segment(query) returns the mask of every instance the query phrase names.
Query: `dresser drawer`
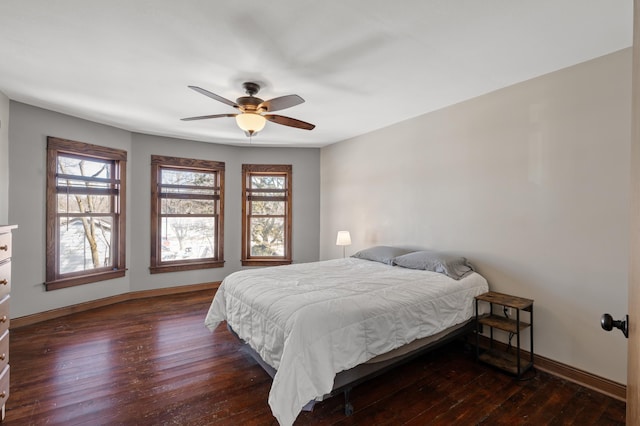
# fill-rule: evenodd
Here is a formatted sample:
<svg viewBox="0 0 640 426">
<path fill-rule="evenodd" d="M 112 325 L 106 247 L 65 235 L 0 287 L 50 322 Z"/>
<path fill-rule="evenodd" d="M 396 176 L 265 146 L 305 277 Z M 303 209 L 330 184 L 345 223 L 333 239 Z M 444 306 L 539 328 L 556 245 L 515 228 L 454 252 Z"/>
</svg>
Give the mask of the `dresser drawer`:
<svg viewBox="0 0 640 426">
<path fill-rule="evenodd" d="M 0 262 L 6 259 L 11 258 L 11 243 L 12 233 L 4 233 L 0 235 Z"/>
<path fill-rule="evenodd" d="M 0 264 L 0 300 L 5 295 L 10 293 L 11 287 L 11 263 L 12 262 L 8 261 Z"/>
<path fill-rule="evenodd" d="M 0 371 L 2 371 L 9 361 L 9 332 L 7 329 L 0 338 Z"/>
<path fill-rule="evenodd" d="M 5 405 L 9 395 L 10 371 L 10 367 L 8 364 L 3 370 L 0 376 L 0 405 Z"/>
<path fill-rule="evenodd" d="M 10 296 L 6 295 L 0 302 L 0 336 L 4 333 L 5 330 L 8 330 L 10 322 L 9 309 L 9 302 Z"/>
</svg>

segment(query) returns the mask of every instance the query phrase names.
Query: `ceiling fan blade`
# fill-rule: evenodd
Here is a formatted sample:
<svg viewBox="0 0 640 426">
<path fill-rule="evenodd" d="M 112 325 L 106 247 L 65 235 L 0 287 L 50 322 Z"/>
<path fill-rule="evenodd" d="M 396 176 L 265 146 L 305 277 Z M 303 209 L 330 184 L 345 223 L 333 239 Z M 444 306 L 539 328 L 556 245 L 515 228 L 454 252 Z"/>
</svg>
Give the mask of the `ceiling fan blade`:
<svg viewBox="0 0 640 426">
<path fill-rule="evenodd" d="M 278 124 L 307 130 L 311 130 L 315 128 L 314 124 L 309 123 L 299 120 L 279 115 L 274 115 L 264 115 L 265 118 L 270 121 Z"/>
<path fill-rule="evenodd" d="M 192 117 L 184 118 L 180 119 L 183 121 L 190 121 L 208 119 L 216 118 L 229 117 L 234 117 L 238 114 L 217 114 L 213 115 L 209 115 Z"/>
<path fill-rule="evenodd" d="M 267 112 L 269 112 L 281 110 L 295 106 L 305 102 L 303 98 L 297 95 L 286 95 L 262 102 L 258 107 L 258 109 L 265 108 Z"/>
<path fill-rule="evenodd" d="M 235 108 L 239 108 L 239 106 L 234 102 L 230 100 L 213 93 L 209 91 L 196 86 L 187 86 L 193 90 L 198 92 L 206 96 L 226 104 Z"/>
</svg>

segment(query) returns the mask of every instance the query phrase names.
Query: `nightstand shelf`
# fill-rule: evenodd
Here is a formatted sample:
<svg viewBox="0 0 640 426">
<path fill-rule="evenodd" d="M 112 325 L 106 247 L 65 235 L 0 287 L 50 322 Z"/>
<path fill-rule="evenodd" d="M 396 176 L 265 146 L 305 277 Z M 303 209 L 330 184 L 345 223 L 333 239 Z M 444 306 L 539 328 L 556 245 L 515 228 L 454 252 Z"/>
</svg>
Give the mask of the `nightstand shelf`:
<svg viewBox="0 0 640 426">
<path fill-rule="evenodd" d="M 475 297 L 476 319 L 476 356 L 478 360 L 494 366 L 515 375 L 520 378 L 524 372 L 533 367 L 534 354 L 533 349 L 533 300 L 496 292 L 489 292 Z M 507 352 L 494 348 L 494 329 L 505 331 L 510 335 L 509 342 L 516 336 L 516 344 L 515 353 Z M 483 325 L 489 326 L 490 332 L 489 349 L 481 352 L 480 345 L 480 330 Z M 521 333 L 529 328 L 530 342 L 530 351 L 529 358 L 523 355 L 521 349 Z M 504 311 L 510 308 L 515 310 L 515 318 L 511 318 L 507 315 L 501 316 L 494 313 L 494 305 L 501 305 Z M 488 302 L 490 306 L 490 314 L 486 316 L 479 316 L 479 302 Z M 521 321 L 521 311 L 529 312 L 529 323 Z"/>
<path fill-rule="evenodd" d="M 520 330 L 522 330 L 530 326 L 530 324 L 522 322 L 519 323 L 515 320 L 501 317 L 493 315 L 486 317 L 481 317 L 477 320 L 482 324 L 505 331 L 511 333 L 516 333 Z"/>
</svg>

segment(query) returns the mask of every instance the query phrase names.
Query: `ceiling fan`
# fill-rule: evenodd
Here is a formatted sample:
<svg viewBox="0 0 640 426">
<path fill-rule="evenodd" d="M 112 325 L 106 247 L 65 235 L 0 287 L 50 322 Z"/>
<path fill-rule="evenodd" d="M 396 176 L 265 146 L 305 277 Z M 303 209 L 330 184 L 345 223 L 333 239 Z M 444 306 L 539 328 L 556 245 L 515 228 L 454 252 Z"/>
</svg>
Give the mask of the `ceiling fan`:
<svg viewBox="0 0 640 426">
<path fill-rule="evenodd" d="M 237 124 L 245 133 L 249 137 L 253 136 L 263 129 L 267 120 L 282 125 L 308 130 L 314 129 L 315 125 L 297 119 L 269 113 L 274 111 L 278 111 L 298 105 L 304 102 L 304 99 L 297 95 L 288 95 L 275 98 L 266 101 L 254 96 L 260 91 L 260 85 L 253 82 L 246 82 L 242 84 L 247 96 L 240 97 L 234 102 L 209 91 L 196 86 L 187 86 L 191 89 L 211 98 L 238 109 L 241 112 L 237 114 L 219 114 L 182 118 L 183 121 L 188 121 L 226 117 L 235 117 Z"/>
</svg>

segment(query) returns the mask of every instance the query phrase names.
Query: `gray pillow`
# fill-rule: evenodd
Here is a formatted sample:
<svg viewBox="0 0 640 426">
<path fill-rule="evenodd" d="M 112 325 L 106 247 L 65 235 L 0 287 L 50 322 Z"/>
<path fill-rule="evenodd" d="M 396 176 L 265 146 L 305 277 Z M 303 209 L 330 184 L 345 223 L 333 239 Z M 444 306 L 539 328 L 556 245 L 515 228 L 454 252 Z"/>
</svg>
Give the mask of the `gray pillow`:
<svg viewBox="0 0 640 426">
<path fill-rule="evenodd" d="M 418 251 L 393 258 L 393 265 L 399 266 L 412 269 L 427 270 L 444 274 L 456 280 L 460 279 L 474 271 L 472 265 L 463 257 L 439 253 L 432 251 Z"/>
<path fill-rule="evenodd" d="M 351 256 L 355 258 L 374 261 L 392 265 L 394 258 L 412 252 L 412 250 L 405 249 L 396 247 L 386 246 L 377 246 L 362 250 L 361 250 Z"/>
</svg>

